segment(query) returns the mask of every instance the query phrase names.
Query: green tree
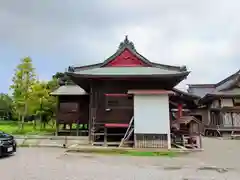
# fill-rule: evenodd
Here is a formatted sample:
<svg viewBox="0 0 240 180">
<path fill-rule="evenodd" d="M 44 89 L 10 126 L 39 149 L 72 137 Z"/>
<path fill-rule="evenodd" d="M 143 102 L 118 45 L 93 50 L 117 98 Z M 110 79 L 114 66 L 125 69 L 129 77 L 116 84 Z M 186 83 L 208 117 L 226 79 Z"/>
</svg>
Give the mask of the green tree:
<svg viewBox="0 0 240 180">
<path fill-rule="evenodd" d="M 24 126 L 24 120 L 27 114 L 28 114 L 28 110 L 29 104 L 31 99 L 32 87 L 36 80 L 35 75 L 35 69 L 33 68 L 32 61 L 30 57 L 22 58 L 20 64 L 16 67 L 14 75 L 12 79 L 12 84 L 10 88 L 13 90 L 13 102 L 16 112 L 18 115 L 20 122 L 20 129 L 23 130 Z"/>
<path fill-rule="evenodd" d="M 49 95 L 48 90 L 46 88 L 46 83 L 38 81 L 36 81 L 32 86 L 32 90 L 30 95 L 31 99 L 32 100 L 28 103 L 30 104 L 29 110 L 29 114 L 32 114 L 38 116 L 40 120 L 41 123 L 42 121 L 42 116 L 44 109 L 43 110 L 44 104 L 43 102 L 45 102 Z M 36 118 L 34 118 L 34 129 L 36 129 Z"/>
<path fill-rule="evenodd" d="M 1 93 L 0 96 L 0 117 L 8 120 L 11 118 L 12 120 L 13 109 L 12 104 L 13 106 L 12 99 L 8 94 Z"/>
<path fill-rule="evenodd" d="M 56 108 L 57 102 L 57 101 L 56 97 L 51 96 L 50 93 L 55 90 L 59 86 L 56 78 L 54 78 L 49 81 L 46 82 L 42 81 L 37 81 L 33 84 L 32 88 L 31 99 L 31 107 L 30 112 L 40 118 L 41 129 L 43 126 L 45 129 L 47 123 L 46 118 L 48 118 L 48 120 L 54 116 Z M 34 121 L 34 128 L 36 128 L 36 121 Z M 44 120 L 43 118 L 44 116 Z"/>
<path fill-rule="evenodd" d="M 70 78 L 66 73 L 58 72 L 56 74 L 52 76 L 52 79 L 56 79 L 57 80 L 59 85 L 62 86 L 63 85 L 67 85 L 74 84 Z"/>
<path fill-rule="evenodd" d="M 59 72 L 55 73 L 52 77 L 52 79 L 59 79 L 64 77 L 65 75 L 65 74 L 61 72 Z"/>
<path fill-rule="evenodd" d="M 57 99 L 59 99 L 55 96 L 51 96 L 50 93 L 57 89 L 57 87 L 58 89 L 60 85 L 59 84 L 58 79 L 57 79 L 53 77 L 50 81 L 47 82 L 47 87 L 49 94 L 47 101 L 47 103 L 46 107 L 48 107 L 48 112 L 52 112 L 53 114 L 51 115 L 55 117 L 56 115 L 57 103 Z"/>
</svg>

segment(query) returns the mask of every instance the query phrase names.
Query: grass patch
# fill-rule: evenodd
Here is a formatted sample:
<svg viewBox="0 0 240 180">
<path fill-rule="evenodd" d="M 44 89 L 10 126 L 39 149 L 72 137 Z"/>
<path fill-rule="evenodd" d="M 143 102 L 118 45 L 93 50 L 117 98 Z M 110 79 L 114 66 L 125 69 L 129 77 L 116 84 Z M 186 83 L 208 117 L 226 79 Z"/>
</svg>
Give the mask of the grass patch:
<svg viewBox="0 0 240 180">
<path fill-rule="evenodd" d="M 22 130 L 19 129 L 19 125 L 18 122 L 14 121 L 0 121 L 0 131 L 4 131 L 3 132 L 15 135 L 38 135 L 53 134 L 55 131 L 55 126 L 53 127 L 49 125 L 45 126 L 47 127 L 43 129 L 40 128 L 40 124 L 38 123 L 36 127 L 36 129 L 34 129 L 34 127 L 32 123 L 25 123 L 24 125 L 24 129 Z"/>
<path fill-rule="evenodd" d="M 175 157 L 179 155 L 179 152 L 171 151 L 165 150 L 167 151 L 146 151 L 142 150 L 128 149 L 120 149 L 102 148 L 82 148 L 84 149 L 71 150 L 67 150 L 67 152 L 71 152 L 86 153 L 94 153 L 98 154 L 113 155 L 117 155 L 134 156 L 148 156 L 146 157 L 155 156 L 160 156 L 171 157 Z"/>
</svg>

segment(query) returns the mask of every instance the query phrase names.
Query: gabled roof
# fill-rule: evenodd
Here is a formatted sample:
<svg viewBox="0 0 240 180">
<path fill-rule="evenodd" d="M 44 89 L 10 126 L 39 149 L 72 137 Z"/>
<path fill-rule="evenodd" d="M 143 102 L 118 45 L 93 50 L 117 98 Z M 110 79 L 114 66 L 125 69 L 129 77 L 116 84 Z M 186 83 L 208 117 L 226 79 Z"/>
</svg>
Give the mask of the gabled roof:
<svg viewBox="0 0 240 180">
<path fill-rule="evenodd" d="M 65 86 L 61 86 L 57 89 L 51 93 L 49 94 L 54 96 L 65 95 L 87 95 L 87 94 L 80 86 L 76 85 L 63 85 Z"/>
<path fill-rule="evenodd" d="M 71 79 L 77 83 L 81 82 L 81 86 L 87 90 L 86 88 L 89 88 L 89 79 L 96 78 L 140 78 L 154 79 L 160 80 L 164 79 L 166 81 L 171 81 L 168 85 L 172 87 L 175 86 L 185 78 L 187 77 L 190 72 L 187 70 L 186 66 L 173 66 L 155 63 L 150 61 L 137 52 L 133 43 L 128 40 L 127 35 L 124 41 L 120 43 L 119 47 L 115 53 L 107 59 L 101 63 L 91 65 L 76 67 L 69 66 L 67 74 Z"/>
<path fill-rule="evenodd" d="M 188 88 L 188 93 L 193 94 L 200 97 L 204 97 L 206 94 L 211 92 L 215 90 L 215 87 L 211 85 L 212 86 L 208 85 L 210 86 L 206 85 L 201 85 L 203 86 L 199 85 L 189 85 Z"/>
<path fill-rule="evenodd" d="M 232 79 L 237 78 L 235 77 L 240 75 L 240 68 L 238 71 L 224 79 L 216 84 L 215 87 L 217 87 Z"/>
<path fill-rule="evenodd" d="M 238 87 L 238 85 L 240 82 L 240 70 L 229 76 L 223 80 L 215 84 L 189 84 L 188 92 L 201 96 L 204 100 L 206 97 L 215 96 L 220 96 L 218 95 L 224 96 L 224 94 L 227 96 L 231 95 L 230 94 L 234 95 L 235 93 L 236 92 L 231 92 L 230 90 L 236 87 Z"/>
<path fill-rule="evenodd" d="M 219 90 L 219 91 L 223 91 L 228 90 L 235 88 L 239 88 L 240 86 L 240 74 L 235 75 L 233 78 L 232 76 L 232 81 L 227 84 L 226 86 Z"/>
<path fill-rule="evenodd" d="M 199 102 L 200 104 L 204 104 L 217 98 L 239 98 L 240 96 L 240 88 L 235 88 L 235 89 L 220 91 L 215 91 L 207 94 L 202 98 L 201 98 Z"/>
<path fill-rule="evenodd" d="M 224 97 L 228 97 L 239 96 L 240 98 L 240 88 L 237 88 L 233 89 L 221 91 L 218 91 L 207 94 L 209 96 L 215 96 Z"/>
<path fill-rule="evenodd" d="M 145 67 L 151 67 L 160 68 L 166 70 L 181 72 L 186 72 L 187 70 L 186 66 L 174 66 L 156 63 L 150 61 L 146 58 L 137 52 L 133 43 L 134 42 L 129 41 L 127 36 L 126 36 L 123 42 L 121 42 L 116 52 L 111 56 L 101 63 L 93 64 L 94 65 L 78 66 L 70 66 L 69 69 L 71 71 L 78 71 L 96 68 L 99 68 L 106 67 L 108 63 L 109 63 L 114 60 L 119 56 L 126 51 L 128 51 L 132 54 L 131 55 L 135 57 L 142 62 Z"/>
<path fill-rule="evenodd" d="M 224 80 L 220 82 L 222 83 L 218 83 L 218 86 L 216 85 L 215 89 L 212 91 L 208 93 L 203 97 L 202 98 L 199 102 L 201 103 L 205 103 L 212 100 L 216 98 L 229 98 L 240 97 L 240 74 L 238 73 L 239 71 L 233 75 L 229 76 L 232 78 L 228 78 L 227 77 L 228 81 Z M 221 87 L 221 88 L 218 87 L 222 86 Z"/>
</svg>

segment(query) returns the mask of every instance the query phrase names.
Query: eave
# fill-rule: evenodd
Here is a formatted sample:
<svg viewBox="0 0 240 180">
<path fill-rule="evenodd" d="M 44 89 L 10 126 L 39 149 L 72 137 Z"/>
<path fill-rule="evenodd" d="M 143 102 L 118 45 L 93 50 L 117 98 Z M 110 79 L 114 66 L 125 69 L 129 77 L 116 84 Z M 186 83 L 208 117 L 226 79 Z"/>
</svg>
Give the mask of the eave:
<svg viewBox="0 0 240 180">
<path fill-rule="evenodd" d="M 236 95 L 232 94 L 208 94 L 206 95 L 202 98 L 199 100 L 199 104 L 203 104 L 207 103 L 216 99 L 223 98 L 240 98 L 240 94 L 234 94 Z"/>
<path fill-rule="evenodd" d="M 159 74 L 143 75 L 140 74 L 136 75 L 129 74 L 125 75 L 110 75 L 104 74 L 106 75 L 89 74 L 79 74 L 72 72 L 67 72 L 66 71 L 67 75 L 81 78 L 97 78 L 95 79 L 100 78 L 165 78 L 178 77 L 182 77 L 183 79 L 188 76 L 188 74 L 191 72 L 185 72 L 173 74 Z"/>
<path fill-rule="evenodd" d="M 100 75 L 87 75 L 77 74 L 73 72 L 67 72 L 67 74 L 71 79 L 73 82 L 81 86 L 85 91 L 89 91 L 90 86 L 91 82 L 100 81 L 109 81 L 113 80 L 126 81 L 137 81 L 140 83 L 143 81 L 149 80 L 150 81 L 156 81 L 156 83 L 159 83 L 164 84 L 167 82 L 166 86 L 167 86 L 168 90 L 170 87 L 171 89 L 182 81 L 187 76 L 189 72 L 182 73 L 174 76 L 172 75 L 147 75 L 149 76 L 143 75 L 131 75 L 133 76 L 126 75 L 122 76 L 106 75 L 102 76 L 104 75 L 98 76 Z"/>
</svg>

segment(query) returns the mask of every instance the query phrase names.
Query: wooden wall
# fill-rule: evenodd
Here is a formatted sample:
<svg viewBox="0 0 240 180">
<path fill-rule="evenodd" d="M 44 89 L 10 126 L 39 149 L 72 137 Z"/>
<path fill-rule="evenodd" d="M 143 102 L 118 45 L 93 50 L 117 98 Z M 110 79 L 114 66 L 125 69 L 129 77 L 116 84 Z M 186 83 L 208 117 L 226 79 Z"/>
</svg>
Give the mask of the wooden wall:
<svg viewBox="0 0 240 180">
<path fill-rule="evenodd" d="M 135 89 L 162 89 L 165 85 L 156 81 L 148 81 L 150 80 L 142 81 L 131 81 L 123 80 L 125 81 L 109 80 L 105 80 L 103 81 L 98 81 L 92 82 L 92 96 L 91 97 L 94 102 L 94 106 L 93 104 L 92 107 L 97 109 L 96 112 L 96 118 L 95 122 L 102 123 L 129 123 L 133 115 L 133 100 L 130 96 L 129 98 L 123 97 L 119 97 L 117 98 L 121 99 L 126 102 L 121 103 L 127 105 L 124 107 L 113 108 L 109 111 L 106 111 L 107 107 L 106 102 L 107 99 L 105 94 L 120 94 L 122 93 L 127 94 L 128 90 Z"/>
<path fill-rule="evenodd" d="M 79 123 L 82 124 L 88 124 L 89 116 L 89 97 L 88 95 L 85 95 L 81 96 L 59 96 L 59 103 L 57 115 L 57 119 L 58 123 L 76 123 L 79 119 Z"/>
</svg>

